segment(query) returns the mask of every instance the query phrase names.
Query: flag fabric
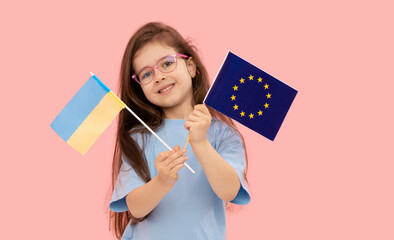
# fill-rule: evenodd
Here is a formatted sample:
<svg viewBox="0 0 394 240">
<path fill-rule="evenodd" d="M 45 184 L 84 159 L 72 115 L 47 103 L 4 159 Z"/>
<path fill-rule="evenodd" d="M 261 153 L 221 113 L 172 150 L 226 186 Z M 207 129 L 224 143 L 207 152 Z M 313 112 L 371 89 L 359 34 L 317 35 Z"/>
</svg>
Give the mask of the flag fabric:
<svg viewBox="0 0 394 240">
<path fill-rule="evenodd" d="M 115 118 L 120 111 L 127 106 L 119 99 L 119 98 L 94 75 L 87 80 L 87 81 L 79 90 L 58 115 L 50 125 L 55 132 L 73 148 L 83 155 L 84 155 L 93 144 Z"/>
<path fill-rule="evenodd" d="M 284 83 L 229 51 L 222 65 L 203 102 L 207 105 L 211 107 L 271 140 L 274 140 L 291 105 L 298 91 Z"/>
</svg>

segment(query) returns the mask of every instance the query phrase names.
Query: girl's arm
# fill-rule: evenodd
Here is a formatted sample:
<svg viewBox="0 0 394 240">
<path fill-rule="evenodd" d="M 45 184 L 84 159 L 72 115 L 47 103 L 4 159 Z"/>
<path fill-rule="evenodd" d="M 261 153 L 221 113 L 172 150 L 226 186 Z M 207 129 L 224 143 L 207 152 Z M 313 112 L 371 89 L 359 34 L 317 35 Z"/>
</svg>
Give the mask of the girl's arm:
<svg viewBox="0 0 394 240">
<path fill-rule="evenodd" d="M 212 188 L 218 197 L 225 201 L 229 201 L 233 200 L 236 196 L 239 190 L 240 186 L 240 181 L 238 176 L 236 172 L 230 164 L 222 158 L 212 146 L 208 140 L 194 144 L 192 146 L 193 151 L 200 163 L 203 169 Z"/>
<path fill-rule="evenodd" d="M 240 181 L 238 175 L 231 165 L 220 156 L 207 139 L 207 134 L 211 121 L 211 116 L 207 107 L 202 104 L 194 105 L 194 109 L 188 117 L 184 127 L 189 131 L 190 137 L 189 142 L 206 175 L 209 182 L 212 188 L 218 197 L 226 201 L 232 201 L 236 196 L 240 187 Z"/>
<path fill-rule="evenodd" d="M 152 180 L 142 186 L 135 189 L 126 196 L 126 202 L 129 209 L 132 215 L 136 218 L 141 218 L 145 216 L 151 212 L 158 204 L 165 195 L 172 189 L 172 185 L 164 182 L 160 178 L 157 174 Z"/>
<path fill-rule="evenodd" d="M 179 145 L 176 145 L 172 151 L 164 152 L 160 153 L 155 160 L 155 166 L 158 172 L 158 174 L 150 181 L 142 186 L 135 189 L 126 196 L 126 203 L 133 217 L 138 218 L 144 217 L 152 211 L 159 203 L 162 199 L 172 188 L 179 177 L 177 173 L 184 165 L 184 163 L 187 159 L 187 157 L 182 155 L 186 154 L 186 149 L 180 149 Z"/>
</svg>

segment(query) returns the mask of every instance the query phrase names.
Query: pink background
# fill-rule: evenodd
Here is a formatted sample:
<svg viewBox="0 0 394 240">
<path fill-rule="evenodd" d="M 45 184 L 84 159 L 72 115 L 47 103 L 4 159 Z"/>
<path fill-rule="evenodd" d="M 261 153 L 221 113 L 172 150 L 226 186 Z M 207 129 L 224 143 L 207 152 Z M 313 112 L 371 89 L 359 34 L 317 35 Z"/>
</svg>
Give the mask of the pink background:
<svg viewBox="0 0 394 240">
<path fill-rule="evenodd" d="M 244 127 L 239 127 L 245 138 L 249 155 L 249 178 L 252 201 L 238 212 L 228 214 L 227 231 L 228 239 L 306 240 L 327 239 L 394 239 L 394 211 L 393 96 L 393 4 L 388 1 L 333 1 L 322 3 L 315 1 L 275 1 L 271 3 L 244 1 L 234 4 L 227 1 L 220 4 L 213 1 L 156 1 L 115 1 L 111 4 L 94 1 L 27 1 L 2 3 L 0 8 L 1 42 L 0 48 L 2 93 L 1 98 L 1 142 L 0 181 L 2 193 L 0 202 L 1 222 L 0 239 L 113 239 L 108 229 L 107 201 L 116 128 L 114 121 L 83 158 L 50 129 L 50 123 L 93 72 L 116 93 L 122 54 L 131 34 L 145 22 L 158 20 L 174 26 L 181 34 L 194 40 L 213 80 L 228 49 L 298 90 L 298 94 L 274 143 Z"/>
</svg>

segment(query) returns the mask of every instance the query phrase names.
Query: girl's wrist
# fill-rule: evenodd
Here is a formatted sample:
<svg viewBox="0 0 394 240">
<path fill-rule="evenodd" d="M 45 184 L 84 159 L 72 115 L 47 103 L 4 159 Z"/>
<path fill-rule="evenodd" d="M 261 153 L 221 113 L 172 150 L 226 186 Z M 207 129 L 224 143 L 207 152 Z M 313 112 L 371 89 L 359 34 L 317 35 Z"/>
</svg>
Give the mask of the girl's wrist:
<svg viewBox="0 0 394 240">
<path fill-rule="evenodd" d="M 175 181 L 171 182 L 165 181 L 165 180 L 161 178 L 159 174 L 158 174 L 152 179 L 157 183 L 158 187 L 166 189 L 171 190 L 175 183 Z"/>
<path fill-rule="evenodd" d="M 206 145 L 207 147 L 209 143 L 210 145 L 210 143 L 207 138 L 206 138 L 202 140 L 197 142 L 190 143 L 191 146 L 194 152 L 197 149 L 206 147 Z"/>
</svg>

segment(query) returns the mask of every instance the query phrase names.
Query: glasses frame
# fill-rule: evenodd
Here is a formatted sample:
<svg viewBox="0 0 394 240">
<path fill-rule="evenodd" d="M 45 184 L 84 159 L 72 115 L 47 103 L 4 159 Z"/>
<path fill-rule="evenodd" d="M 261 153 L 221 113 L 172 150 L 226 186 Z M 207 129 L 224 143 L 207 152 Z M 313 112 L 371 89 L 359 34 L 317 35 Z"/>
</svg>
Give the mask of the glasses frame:
<svg viewBox="0 0 394 240">
<path fill-rule="evenodd" d="M 190 58 L 189 56 L 177 53 L 174 53 L 163 57 L 159 59 L 153 67 L 149 66 L 141 69 L 136 73 L 133 74 L 132 77 L 138 84 L 142 85 L 146 85 L 153 81 L 154 77 L 155 77 L 155 73 L 154 68 L 158 69 L 160 72 L 165 73 L 169 73 L 175 71 L 177 66 L 177 62 L 176 58 L 177 56 L 185 58 Z M 159 62 L 168 57 L 170 56 L 174 56 L 175 62 L 176 65 L 174 69 L 168 72 L 164 72 L 159 69 L 158 66 Z M 137 73 L 139 73 L 146 68 L 151 69 L 152 73 L 152 80 L 144 84 L 140 84 L 142 83 L 137 79 Z"/>
</svg>

